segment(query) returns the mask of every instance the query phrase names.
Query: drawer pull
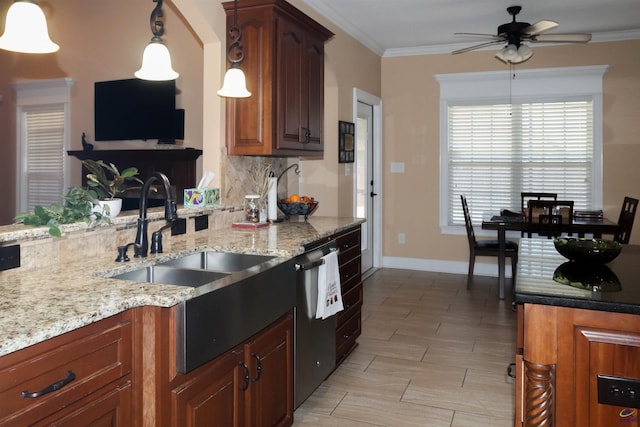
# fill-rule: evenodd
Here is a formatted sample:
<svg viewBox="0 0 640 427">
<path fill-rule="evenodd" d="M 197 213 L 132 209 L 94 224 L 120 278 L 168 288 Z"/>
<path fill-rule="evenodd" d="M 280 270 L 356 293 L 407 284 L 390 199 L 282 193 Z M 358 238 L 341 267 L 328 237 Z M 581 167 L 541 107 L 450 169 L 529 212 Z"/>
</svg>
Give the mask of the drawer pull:
<svg viewBox="0 0 640 427">
<path fill-rule="evenodd" d="M 239 366 L 241 366 L 244 370 L 244 384 L 239 386 L 239 390 L 241 391 L 245 391 L 248 389 L 250 381 L 250 376 L 249 369 L 245 363 L 240 361 Z"/>
<path fill-rule="evenodd" d="M 251 357 L 256 359 L 257 363 L 257 369 L 256 367 L 257 372 L 257 376 L 251 379 L 252 382 L 255 382 L 259 380 L 261 376 L 262 368 L 262 362 L 259 356 L 252 352 Z"/>
<path fill-rule="evenodd" d="M 46 387 L 40 391 L 35 392 L 23 391 L 22 394 L 22 398 L 37 398 L 41 396 L 55 391 L 60 389 L 68 384 L 74 380 L 75 380 L 76 376 L 72 371 L 68 371 L 65 378 L 54 383 Z"/>
</svg>

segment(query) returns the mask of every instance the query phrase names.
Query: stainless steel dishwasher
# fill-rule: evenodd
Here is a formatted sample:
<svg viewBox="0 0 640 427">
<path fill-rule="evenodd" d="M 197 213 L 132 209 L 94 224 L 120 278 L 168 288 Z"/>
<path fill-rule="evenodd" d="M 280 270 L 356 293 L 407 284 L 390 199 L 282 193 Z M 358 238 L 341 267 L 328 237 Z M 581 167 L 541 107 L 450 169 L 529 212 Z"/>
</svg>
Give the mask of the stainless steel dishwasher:
<svg viewBox="0 0 640 427">
<path fill-rule="evenodd" d="M 316 309 L 318 290 L 318 269 L 323 262 L 322 257 L 330 252 L 336 250 L 336 242 L 332 240 L 315 246 L 307 247 L 307 252 L 296 259 L 296 297 L 294 334 L 295 350 L 294 378 L 295 402 L 295 409 L 303 403 L 331 372 L 335 366 L 336 351 L 335 336 L 335 315 L 325 319 L 316 319 Z"/>
</svg>

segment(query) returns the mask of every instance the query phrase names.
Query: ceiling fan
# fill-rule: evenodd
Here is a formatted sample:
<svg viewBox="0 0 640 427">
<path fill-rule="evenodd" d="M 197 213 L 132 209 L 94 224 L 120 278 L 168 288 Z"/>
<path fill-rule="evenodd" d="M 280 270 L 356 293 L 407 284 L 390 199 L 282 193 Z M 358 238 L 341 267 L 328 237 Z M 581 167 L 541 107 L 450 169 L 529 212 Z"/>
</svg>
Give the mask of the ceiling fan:
<svg viewBox="0 0 640 427">
<path fill-rule="evenodd" d="M 463 53 L 496 44 L 506 43 L 506 46 L 496 54 L 497 58 L 506 63 L 510 63 L 514 64 L 523 62 L 527 60 L 533 55 L 533 51 L 523 42 L 527 42 L 536 43 L 540 42 L 549 43 L 585 43 L 591 40 L 591 34 L 583 33 L 559 34 L 541 34 L 558 26 L 557 22 L 546 20 L 539 21 L 534 24 L 530 24 L 525 22 L 516 22 L 516 16 L 521 12 L 522 6 L 509 6 L 506 11 L 513 17 L 512 21 L 498 26 L 496 35 L 490 34 L 468 33 L 455 33 L 455 35 L 485 39 L 489 41 L 451 52 L 455 54 Z"/>
</svg>

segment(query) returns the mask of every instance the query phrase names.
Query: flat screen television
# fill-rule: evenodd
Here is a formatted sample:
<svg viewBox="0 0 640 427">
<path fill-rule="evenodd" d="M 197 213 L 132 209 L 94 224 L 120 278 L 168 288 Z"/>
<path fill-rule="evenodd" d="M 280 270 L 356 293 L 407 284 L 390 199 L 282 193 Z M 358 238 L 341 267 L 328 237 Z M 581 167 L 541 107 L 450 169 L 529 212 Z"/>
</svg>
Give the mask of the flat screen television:
<svg viewBox="0 0 640 427">
<path fill-rule="evenodd" d="M 175 80 L 167 81 L 148 81 L 134 78 L 130 79 L 96 82 L 94 88 L 94 118 L 95 128 L 94 137 L 96 141 L 142 140 L 155 139 L 166 141 L 184 138 L 184 110 L 176 110 L 175 105 L 176 89 Z"/>
</svg>

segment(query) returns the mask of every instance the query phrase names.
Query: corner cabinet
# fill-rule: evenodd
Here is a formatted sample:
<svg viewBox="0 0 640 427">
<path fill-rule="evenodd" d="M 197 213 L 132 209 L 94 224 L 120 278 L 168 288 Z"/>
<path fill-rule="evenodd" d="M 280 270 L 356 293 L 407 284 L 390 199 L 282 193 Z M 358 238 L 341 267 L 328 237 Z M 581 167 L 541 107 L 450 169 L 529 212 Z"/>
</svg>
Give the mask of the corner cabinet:
<svg viewBox="0 0 640 427">
<path fill-rule="evenodd" d="M 334 34 L 283 0 L 238 0 L 238 24 L 241 29 L 244 58 L 240 65 L 246 76 L 248 89 L 252 94 L 250 98 L 236 99 L 228 98 L 226 102 L 227 150 L 230 155 L 285 156 L 323 156 L 324 52 L 324 43 Z M 225 2 L 223 6 L 227 15 L 227 29 L 234 24 L 234 2 Z"/>
</svg>

